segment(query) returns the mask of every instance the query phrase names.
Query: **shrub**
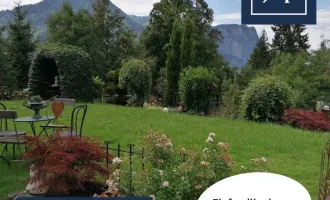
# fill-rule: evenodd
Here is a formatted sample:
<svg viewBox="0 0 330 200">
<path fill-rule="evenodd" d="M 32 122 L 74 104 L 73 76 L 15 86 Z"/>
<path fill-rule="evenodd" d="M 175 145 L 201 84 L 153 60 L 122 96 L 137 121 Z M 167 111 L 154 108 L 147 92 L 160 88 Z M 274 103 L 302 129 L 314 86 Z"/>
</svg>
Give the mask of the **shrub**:
<svg viewBox="0 0 330 200">
<path fill-rule="evenodd" d="M 330 131 L 330 127 L 329 120 L 327 120 L 324 116 L 322 112 L 315 112 L 304 110 L 293 109 L 290 109 L 286 110 L 282 118 L 283 123 L 291 125 L 302 129 L 314 131 Z"/>
<path fill-rule="evenodd" d="M 103 99 L 104 91 L 105 82 L 98 76 L 94 77 L 93 76 L 93 80 L 95 91 L 94 89 L 95 97 L 99 99 Z"/>
<path fill-rule="evenodd" d="M 136 174 L 134 180 L 134 192 L 129 196 L 148 196 L 152 195 L 156 197 L 156 199 L 169 199 L 173 200 L 192 199 L 198 199 L 203 192 L 209 187 L 215 183 L 229 176 L 233 162 L 230 155 L 228 153 L 230 145 L 222 142 L 217 143 L 214 138 L 215 134 L 211 133 L 206 140 L 205 149 L 201 149 L 199 152 L 186 150 L 183 148 L 174 148 L 172 141 L 168 136 L 149 131 L 149 132 L 144 138 L 144 143 L 143 147 L 147 153 L 146 158 L 146 165 L 149 166 L 146 170 Z M 118 181 L 122 195 L 126 195 L 124 191 L 126 190 L 122 183 L 128 180 L 124 178 L 130 175 L 123 173 Z"/>
<path fill-rule="evenodd" d="M 240 114 L 240 107 L 241 95 L 241 91 L 238 85 L 231 83 L 233 84 L 229 84 L 224 91 L 222 95 L 222 102 L 220 108 L 220 115 L 224 117 L 235 118 L 239 118 Z"/>
<path fill-rule="evenodd" d="M 135 59 L 124 63 L 120 71 L 119 76 L 119 86 L 122 88 L 126 88 L 131 95 L 136 95 L 137 99 L 139 105 L 142 105 L 144 100 L 146 100 L 149 94 L 150 94 L 152 82 L 152 74 L 150 69 L 144 61 Z"/>
<path fill-rule="evenodd" d="M 214 74 L 210 72 L 206 69 L 201 67 L 191 68 L 187 69 L 182 73 L 180 78 L 179 89 L 181 100 L 184 106 L 186 111 L 190 113 L 199 113 L 203 112 L 207 113 L 211 103 L 213 91 L 211 87 L 213 83 L 217 83 L 219 81 Z"/>
<path fill-rule="evenodd" d="M 44 99 L 52 97 L 46 92 L 53 83 L 55 76 L 58 76 L 61 96 L 75 99 L 79 101 L 85 101 L 89 102 L 93 101 L 94 96 L 94 86 L 92 78 L 92 67 L 89 55 L 80 48 L 68 45 L 48 44 L 43 44 L 37 51 L 34 57 L 29 73 L 29 78 L 28 87 L 31 95 L 41 95 Z"/>
<path fill-rule="evenodd" d="M 276 77 L 267 75 L 266 76 L 258 77 L 251 82 L 248 87 L 244 90 L 242 98 L 241 108 L 242 116 L 248 120 L 263 121 L 268 121 L 275 122 L 280 121 L 285 109 L 289 108 L 292 103 L 292 91 L 288 84 L 284 82 L 280 79 Z"/>
<path fill-rule="evenodd" d="M 83 190 L 86 185 L 92 181 L 96 181 L 97 178 L 101 176 L 106 176 L 109 171 L 103 163 L 106 156 L 105 151 L 100 147 L 100 143 L 96 140 L 86 137 L 60 137 L 59 136 L 46 138 L 38 137 L 26 137 L 28 148 L 24 155 L 23 159 L 32 162 L 33 168 L 36 172 L 35 176 L 29 179 L 30 182 L 42 182 L 41 188 L 49 188 L 47 193 L 55 195 L 67 194 L 76 195 L 77 191 Z"/>
</svg>

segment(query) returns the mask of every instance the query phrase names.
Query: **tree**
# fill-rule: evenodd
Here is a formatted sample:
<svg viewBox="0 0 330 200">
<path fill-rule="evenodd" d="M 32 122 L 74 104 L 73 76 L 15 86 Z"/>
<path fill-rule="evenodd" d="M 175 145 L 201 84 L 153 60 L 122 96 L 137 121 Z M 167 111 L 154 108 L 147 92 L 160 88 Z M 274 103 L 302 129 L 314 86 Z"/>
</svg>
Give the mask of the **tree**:
<svg viewBox="0 0 330 200">
<path fill-rule="evenodd" d="M 23 10 L 23 8 L 19 3 L 15 5 L 13 10 L 14 14 L 14 21 L 9 23 L 8 32 L 8 47 L 9 61 L 13 70 L 17 71 L 18 87 L 22 89 L 27 86 L 28 76 L 32 55 L 35 50 L 36 45 L 36 41 L 34 38 L 34 31 L 31 26 L 31 21 L 26 21 L 27 10 Z"/>
<path fill-rule="evenodd" d="M 138 96 L 137 97 L 137 103 L 141 106 L 148 96 L 150 94 L 152 81 L 152 74 L 150 69 L 144 61 L 142 60 L 133 59 L 124 63 L 119 73 L 119 87 L 128 89 L 129 94 Z"/>
<path fill-rule="evenodd" d="M 63 4 L 62 8 L 57 12 L 50 16 L 47 22 L 47 27 L 49 34 L 49 40 L 52 42 L 56 42 L 80 47 L 90 54 L 93 65 L 93 75 L 106 79 L 106 75 L 109 71 L 120 68 L 121 62 L 122 60 L 132 56 L 134 53 L 134 45 L 133 41 L 135 37 L 132 31 L 127 30 L 124 23 L 124 17 L 120 14 L 118 10 L 110 10 L 110 0 L 96 0 L 92 5 L 94 13 L 90 14 L 87 10 L 81 9 L 75 12 L 69 2 Z"/>
<path fill-rule="evenodd" d="M 170 43 L 167 46 L 168 49 L 167 54 L 166 68 L 167 68 L 166 78 L 167 82 L 165 96 L 165 105 L 170 106 L 175 106 L 178 100 L 177 98 L 178 94 L 178 85 L 180 77 L 181 69 L 181 64 L 180 60 L 181 54 L 181 46 L 182 28 L 181 24 L 179 20 L 175 20 L 173 24 L 173 26 Z"/>
<path fill-rule="evenodd" d="M 162 0 L 155 4 L 150 14 L 150 23 L 144 31 L 141 38 L 142 41 L 148 51 L 148 55 L 157 58 L 157 72 L 166 65 L 167 55 L 163 48 L 169 43 L 174 21 L 179 18 L 181 20 L 189 17 L 192 21 L 195 27 L 192 36 L 194 43 L 194 53 L 190 64 L 193 66 L 219 67 L 220 56 L 217 51 L 219 41 L 222 39 L 221 32 L 212 28 L 213 18 L 213 10 L 209 8 L 207 3 L 203 0 L 193 1 L 189 0 L 176 0 L 174 1 Z"/>
<path fill-rule="evenodd" d="M 272 26 L 272 30 L 274 31 L 275 35 L 273 41 L 272 48 L 273 46 L 274 50 L 286 53 L 290 53 L 305 52 L 309 49 L 310 45 L 308 44 L 309 38 L 308 34 L 303 34 L 303 33 L 306 29 L 306 25 L 292 25 L 286 24 L 284 25 L 276 25 Z"/>
<path fill-rule="evenodd" d="M 321 38 L 320 49 L 323 50 L 327 50 L 329 48 L 330 44 L 330 40 L 324 37 L 326 36 L 322 35 Z"/>
<path fill-rule="evenodd" d="M 6 87 L 9 89 L 14 88 L 15 88 L 15 84 L 16 80 L 15 77 L 15 73 L 12 69 L 8 62 L 8 58 L 7 49 L 6 50 L 7 45 L 6 41 L 3 37 L 3 32 L 5 29 L 4 27 L 0 27 L 0 73 L 0 91 Z M 0 93 L 0 99 L 1 97 L 1 91 Z"/>
<path fill-rule="evenodd" d="M 124 17 L 120 14 L 119 10 L 110 10 L 110 0 L 96 0 L 92 5 L 94 13 L 92 17 L 93 19 L 93 31 L 95 35 L 94 41 L 95 45 L 93 50 L 95 54 L 98 54 L 96 62 L 100 72 L 104 75 L 103 71 L 108 71 L 120 68 L 121 62 L 124 58 L 131 56 L 134 52 L 132 50 L 134 45 L 133 41 L 135 37 L 132 31 L 128 30 L 127 29 L 124 24 Z"/>
<path fill-rule="evenodd" d="M 75 13 L 70 3 L 68 2 L 64 2 L 60 10 L 49 17 L 46 23 L 47 25 L 48 39 L 50 42 L 54 42 L 76 46 L 81 47 L 86 51 L 89 52 L 93 44 L 93 35 L 92 19 L 90 14 L 85 9 L 80 9 Z"/>
<path fill-rule="evenodd" d="M 259 40 L 252 54 L 251 55 L 248 63 L 252 66 L 253 69 L 268 68 L 270 67 L 271 58 L 271 54 L 268 41 L 267 32 L 264 30 L 263 30 Z"/>
<path fill-rule="evenodd" d="M 182 38 L 181 47 L 181 61 L 182 69 L 183 69 L 191 65 L 193 57 L 194 51 L 194 42 L 193 40 L 194 26 L 193 22 L 190 17 L 186 17 L 183 22 Z"/>
</svg>

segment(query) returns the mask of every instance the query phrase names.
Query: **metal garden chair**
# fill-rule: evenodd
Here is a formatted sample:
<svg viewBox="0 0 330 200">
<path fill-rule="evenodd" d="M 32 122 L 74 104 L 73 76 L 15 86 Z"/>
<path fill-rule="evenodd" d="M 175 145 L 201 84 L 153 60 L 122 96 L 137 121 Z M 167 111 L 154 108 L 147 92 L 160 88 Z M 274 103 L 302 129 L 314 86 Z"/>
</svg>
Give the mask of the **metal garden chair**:
<svg viewBox="0 0 330 200">
<path fill-rule="evenodd" d="M 71 116 L 71 122 L 69 126 L 63 125 L 58 125 L 56 128 L 59 130 L 58 133 L 61 136 L 77 136 L 81 137 L 83 132 L 83 127 L 87 111 L 87 105 L 79 105 L 81 106 L 76 106 L 73 110 Z"/>
<path fill-rule="evenodd" d="M 0 137 L 0 144 L 4 144 L 5 146 L 1 154 L 0 153 L 0 158 L 4 159 L 7 163 L 9 166 L 10 162 L 4 157 L 4 153 L 8 151 L 8 145 L 13 145 L 13 156 L 14 160 L 16 158 L 15 151 L 15 145 L 17 145 L 20 154 L 22 153 L 21 150 L 21 145 L 26 143 L 26 141 L 23 136 L 27 135 L 25 131 L 18 131 L 16 125 L 15 120 L 17 117 L 17 113 L 16 111 L 6 110 L 1 110 L 0 113 L 0 118 L 1 120 L 5 120 L 6 129 L 5 130 L 0 132 L 1 136 Z M 8 128 L 7 124 L 7 120 L 12 120 L 14 129 L 14 131 L 9 131 Z"/>
<path fill-rule="evenodd" d="M 47 129 L 53 129 L 53 131 L 58 128 L 63 127 L 63 124 L 58 121 L 60 116 L 62 116 L 62 112 L 58 114 L 54 113 L 57 111 L 52 110 L 54 115 L 55 115 L 55 123 L 52 123 L 40 126 L 43 130 L 42 132 L 45 132 L 48 136 Z M 76 105 L 76 101 L 75 99 L 61 98 L 54 98 L 51 102 L 52 106 L 54 104 L 64 104 L 65 108 L 67 106 L 72 106 L 72 110 L 74 109 Z M 47 110 L 46 111 L 46 115 L 48 115 Z M 65 117 L 60 117 L 63 118 Z M 68 117 L 70 117 L 69 115 Z"/>
</svg>

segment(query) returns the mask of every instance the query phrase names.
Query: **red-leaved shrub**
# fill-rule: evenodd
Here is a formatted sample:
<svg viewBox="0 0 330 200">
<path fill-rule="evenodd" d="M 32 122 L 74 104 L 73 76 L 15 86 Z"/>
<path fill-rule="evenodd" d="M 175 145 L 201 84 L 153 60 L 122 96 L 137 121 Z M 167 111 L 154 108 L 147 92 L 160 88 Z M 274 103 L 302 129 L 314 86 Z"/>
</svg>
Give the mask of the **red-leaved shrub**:
<svg viewBox="0 0 330 200">
<path fill-rule="evenodd" d="M 286 110 L 282 118 L 283 123 L 292 125 L 292 126 L 308 130 L 317 131 L 330 131 L 330 121 L 325 118 L 322 112 L 314 112 L 305 110 L 289 109 L 287 110 Z"/>
<path fill-rule="evenodd" d="M 56 136 L 54 137 L 45 138 L 39 137 L 26 137 L 27 141 L 27 146 L 28 148 L 22 159 L 32 162 L 33 166 L 32 168 L 36 173 L 34 177 L 28 179 L 27 181 L 35 182 L 42 181 L 41 189 L 48 188 L 48 194 L 55 195 L 70 195 L 78 191 L 83 192 L 85 187 L 90 185 L 91 182 L 97 182 L 96 179 L 100 177 L 107 177 L 107 173 L 110 171 L 106 166 L 104 161 L 107 155 L 101 146 L 98 140 L 86 137 L 75 137 L 77 136 L 63 137 Z"/>
</svg>

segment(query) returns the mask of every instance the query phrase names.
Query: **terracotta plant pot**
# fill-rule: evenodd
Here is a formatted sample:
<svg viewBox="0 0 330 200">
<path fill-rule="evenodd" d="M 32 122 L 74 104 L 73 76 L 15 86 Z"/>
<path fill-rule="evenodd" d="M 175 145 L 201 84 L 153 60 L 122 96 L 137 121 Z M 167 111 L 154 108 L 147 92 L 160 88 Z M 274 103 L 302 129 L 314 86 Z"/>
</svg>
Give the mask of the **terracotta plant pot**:
<svg viewBox="0 0 330 200">
<path fill-rule="evenodd" d="M 178 108 L 178 112 L 181 113 L 182 113 L 184 109 L 183 110 L 183 106 L 179 106 Z"/>
</svg>

